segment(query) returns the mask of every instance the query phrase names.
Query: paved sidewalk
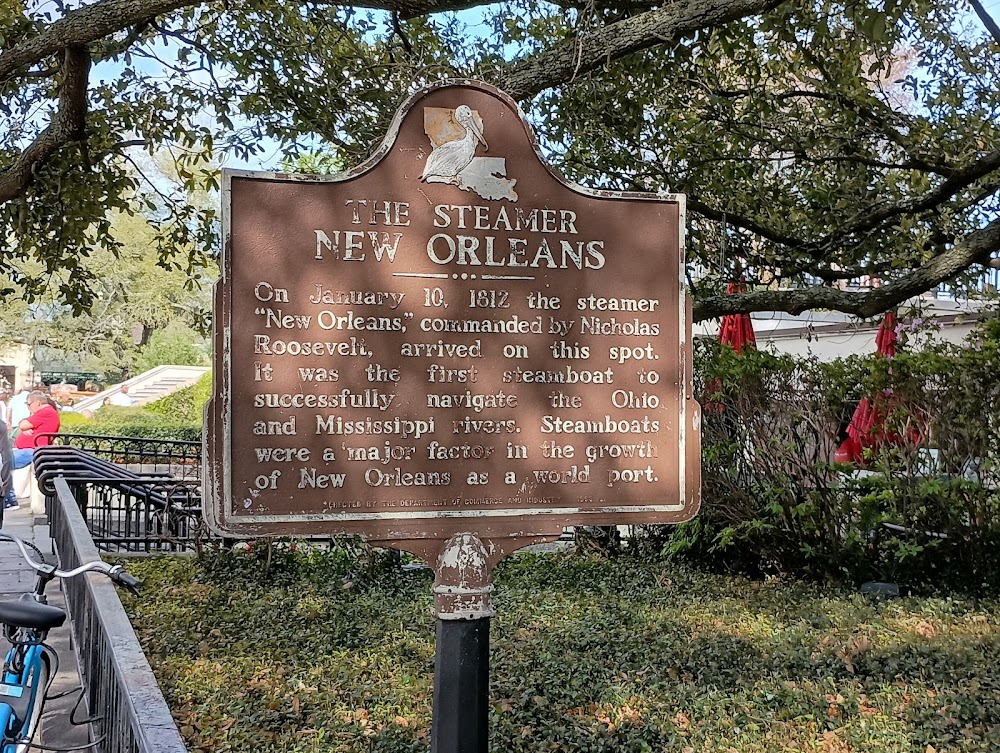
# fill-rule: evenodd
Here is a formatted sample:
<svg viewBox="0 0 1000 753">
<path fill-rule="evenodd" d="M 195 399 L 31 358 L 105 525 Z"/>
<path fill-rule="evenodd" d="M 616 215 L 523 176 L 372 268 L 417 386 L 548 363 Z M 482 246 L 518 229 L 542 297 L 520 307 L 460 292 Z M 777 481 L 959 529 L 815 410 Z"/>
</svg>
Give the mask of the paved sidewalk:
<svg viewBox="0 0 1000 753">
<path fill-rule="evenodd" d="M 69 695 L 48 702 L 42 717 L 38 742 L 52 747 L 69 748 L 76 746 L 85 751 L 96 750 L 88 745 L 90 732 L 89 725 L 75 726 L 70 724 L 70 713 L 79 696 L 80 682 L 75 651 L 72 646 L 68 619 L 63 626 L 51 632 L 47 642 L 59 656 L 59 669 L 50 687 L 50 697 L 69 691 Z M 35 583 L 34 572 L 24 561 L 16 544 L 0 541 L 0 599 L 16 598 L 33 589 Z M 22 501 L 20 508 L 5 510 L 2 530 L 34 543 L 41 550 L 47 561 L 55 561 L 47 525 L 43 518 L 35 518 L 26 499 Z M 55 582 L 48 586 L 46 593 L 50 604 L 65 608 L 62 591 Z M 85 705 L 75 713 L 78 720 L 86 717 Z M 0 636 L 3 654 L 7 652 L 9 644 Z"/>
</svg>

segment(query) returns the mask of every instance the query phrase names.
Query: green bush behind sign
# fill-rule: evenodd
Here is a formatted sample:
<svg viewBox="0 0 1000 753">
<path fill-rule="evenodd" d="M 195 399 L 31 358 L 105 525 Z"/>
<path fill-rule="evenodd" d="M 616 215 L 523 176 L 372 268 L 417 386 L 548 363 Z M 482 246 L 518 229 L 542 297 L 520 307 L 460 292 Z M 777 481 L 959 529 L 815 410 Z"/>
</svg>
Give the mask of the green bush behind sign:
<svg viewBox="0 0 1000 753">
<path fill-rule="evenodd" d="M 211 393 L 211 373 L 207 373 L 194 384 L 140 407 L 131 408 L 104 406 L 95 411 L 93 418 L 88 419 L 78 414 L 67 412 L 61 414 L 61 432 L 70 434 L 102 435 L 139 438 L 196 441 L 200 442 L 202 438 L 203 408 Z"/>
<path fill-rule="evenodd" d="M 855 580 L 890 579 L 925 587 L 1000 588 L 1000 559 L 994 556 L 1000 541 L 1000 465 L 1000 321 L 993 319 L 978 329 L 966 345 L 937 344 L 915 353 L 901 352 L 891 360 L 876 355 L 856 356 L 832 362 L 755 352 L 739 354 L 713 341 L 697 341 L 696 380 L 703 407 L 703 506 L 697 519 L 676 528 L 645 530 L 651 546 L 701 562 L 753 573 L 795 573 Z M 881 420 L 863 470 L 831 462 L 859 400 L 868 397 L 880 406 Z"/>
</svg>

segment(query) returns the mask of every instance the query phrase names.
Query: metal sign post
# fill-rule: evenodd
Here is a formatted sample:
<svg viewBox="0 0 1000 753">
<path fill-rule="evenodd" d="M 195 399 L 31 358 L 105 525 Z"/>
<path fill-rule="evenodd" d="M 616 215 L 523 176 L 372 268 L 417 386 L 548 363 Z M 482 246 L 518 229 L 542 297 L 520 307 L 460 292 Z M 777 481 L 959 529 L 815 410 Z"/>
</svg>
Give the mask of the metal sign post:
<svg viewBox="0 0 1000 753">
<path fill-rule="evenodd" d="M 432 733 L 432 753 L 486 753 L 488 746 L 489 672 L 489 648 L 490 620 L 493 615 L 488 557 L 485 545 L 473 534 L 461 534 L 448 541 L 438 562 L 434 587 L 434 613 L 437 618 Z"/>
<path fill-rule="evenodd" d="M 337 176 L 302 176 L 225 170 L 222 276 L 215 290 L 213 395 L 206 416 L 205 518 L 224 534 L 316 536 L 355 532 L 375 543 L 416 553 L 435 567 L 435 611 L 439 618 L 433 745 L 438 753 L 485 750 L 490 572 L 503 555 L 527 545 L 556 539 L 566 526 L 676 523 L 692 518 L 700 503 L 700 408 L 692 396 L 690 330 L 683 261 L 684 196 L 592 191 L 568 183 L 547 166 L 516 102 L 488 84 L 455 80 L 424 88 L 401 107 L 382 146 L 360 167 Z"/>
</svg>

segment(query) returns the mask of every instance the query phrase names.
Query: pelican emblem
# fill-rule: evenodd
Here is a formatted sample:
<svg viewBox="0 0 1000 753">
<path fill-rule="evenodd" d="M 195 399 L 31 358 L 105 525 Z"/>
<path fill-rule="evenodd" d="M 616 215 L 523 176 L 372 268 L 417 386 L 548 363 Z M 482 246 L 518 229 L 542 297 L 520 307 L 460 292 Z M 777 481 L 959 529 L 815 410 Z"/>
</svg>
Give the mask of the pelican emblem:
<svg viewBox="0 0 1000 753">
<path fill-rule="evenodd" d="M 427 159 L 420 178 L 421 182 L 442 182 L 460 186 L 459 174 L 468 167 L 473 160 L 479 142 L 488 150 L 488 145 L 484 138 L 482 130 L 470 107 L 464 104 L 457 107 L 454 111 L 453 119 L 464 131 L 463 137 L 440 144 L 433 149 Z"/>
</svg>

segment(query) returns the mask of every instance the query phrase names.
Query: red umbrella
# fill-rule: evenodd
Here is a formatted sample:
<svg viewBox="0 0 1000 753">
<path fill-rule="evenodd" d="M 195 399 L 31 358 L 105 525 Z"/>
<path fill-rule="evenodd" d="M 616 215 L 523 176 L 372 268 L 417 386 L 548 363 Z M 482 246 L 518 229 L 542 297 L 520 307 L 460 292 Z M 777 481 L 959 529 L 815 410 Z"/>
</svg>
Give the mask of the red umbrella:
<svg viewBox="0 0 1000 753">
<path fill-rule="evenodd" d="M 881 425 L 883 418 L 874 400 L 863 398 L 858 405 L 847 428 L 848 436 L 835 453 L 835 459 L 839 462 L 848 462 L 859 463 L 863 462 L 864 449 L 874 446 L 882 437 Z"/>
<path fill-rule="evenodd" d="M 898 337 L 896 331 L 896 316 L 893 312 L 889 312 L 885 316 L 877 332 L 875 340 L 877 352 L 886 357 L 891 358 L 895 356 L 896 352 L 896 345 Z"/>
<path fill-rule="evenodd" d="M 882 429 L 884 416 L 874 400 L 864 397 L 858 405 L 847 428 L 848 436 L 834 454 L 834 461 L 839 462 L 863 463 L 863 449 L 872 447 L 885 438 Z M 896 330 L 896 315 L 890 312 L 885 315 L 876 335 L 876 352 L 883 357 L 890 358 L 895 357 L 897 337 Z"/>
<path fill-rule="evenodd" d="M 718 338 L 720 342 L 733 348 L 738 353 L 742 353 L 745 348 L 756 348 L 756 338 L 749 314 L 730 314 L 722 317 L 718 334 Z M 705 385 L 703 393 L 707 396 L 719 393 L 722 389 L 722 381 L 717 378 L 708 381 Z M 706 397 L 703 406 L 704 411 L 721 413 L 724 409 L 723 404 L 714 402 Z M 727 294 L 735 294 L 745 292 L 745 287 L 742 282 L 727 284 Z"/>
<path fill-rule="evenodd" d="M 742 353 L 743 349 L 749 347 L 756 348 L 756 339 L 749 313 L 726 315 L 722 317 L 718 336 L 721 343 L 731 346 L 738 353 Z M 729 283 L 727 287 L 727 294 L 735 294 L 745 292 L 745 288 L 742 282 L 738 283 Z"/>
</svg>

